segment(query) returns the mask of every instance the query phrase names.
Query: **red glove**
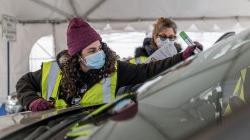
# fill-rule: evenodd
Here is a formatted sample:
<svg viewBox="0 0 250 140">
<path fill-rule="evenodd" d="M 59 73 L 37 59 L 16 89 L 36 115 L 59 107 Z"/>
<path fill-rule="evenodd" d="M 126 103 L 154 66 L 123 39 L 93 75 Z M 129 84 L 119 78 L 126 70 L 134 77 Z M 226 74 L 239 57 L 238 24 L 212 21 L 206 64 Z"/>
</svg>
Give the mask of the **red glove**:
<svg viewBox="0 0 250 140">
<path fill-rule="evenodd" d="M 29 110 L 33 111 L 34 112 L 45 110 L 47 110 L 54 107 L 53 103 L 51 102 L 49 102 L 42 98 L 40 98 L 33 100 L 29 105 Z"/>
<path fill-rule="evenodd" d="M 193 55 L 194 55 L 194 50 L 197 48 L 202 51 L 203 49 L 202 43 L 201 45 L 199 42 L 194 42 L 195 45 L 189 46 L 183 51 L 182 56 L 183 60 L 184 60 Z"/>
</svg>

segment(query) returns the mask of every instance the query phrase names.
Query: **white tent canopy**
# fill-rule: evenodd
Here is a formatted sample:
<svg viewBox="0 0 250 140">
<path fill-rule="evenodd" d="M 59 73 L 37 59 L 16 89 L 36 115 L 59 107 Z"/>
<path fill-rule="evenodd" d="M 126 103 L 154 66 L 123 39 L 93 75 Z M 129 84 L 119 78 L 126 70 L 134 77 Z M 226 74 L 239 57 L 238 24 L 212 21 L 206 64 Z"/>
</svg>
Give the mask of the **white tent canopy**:
<svg viewBox="0 0 250 140">
<path fill-rule="evenodd" d="M 149 0 L 17 0 L 0 0 L 0 15 L 6 14 L 14 16 L 18 18 L 20 23 L 48 23 L 46 22 L 65 23 L 69 19 L 73 17 L 79 16 L 89 21 L 94 24 L 96 28 L 103 29 L 107 23 L 111 23 L 111 26 L 115 29 L 124 29 L 125 25 L 129 23 L 132 24 L 135 29 L 147 29 L 148 23 L 153 21 L 160 16 L 173 18 L 179 25 L 181 27 L 185 29 L 189 28 L 192 24 L 197 25 L 200 30 L 204 31 L 208 30 L 209 31 L 213 30 L 213 26 L 215 25 L 219 27 L 223 30 L 230 29 L 238 22 L 244 27 L 249 25 L 250 14 L 249 10 L 250 2 L 249 0 L 191 0 L 157 0 L 153 1 Z"/>
<path fill-rule="evenodd" d="M 55 52 L 56 53 L 66 48 L 66 32 L 68 20 L 73 17 L 81 17 L 90 22 L 101 33 L 117 30 L 122 31 L 129 31 L 133 30 L 138 31 L 147 31 L 152 29 L 152 24 L 159 16 L 169 17 L 176 21 L 179 29 L 180 30 L 200 32 L 208 31 L 217 32 L 222 32 L 243 29 L 250 26 L 250 14 L 249 10 L 250 4 L 249 0 L 172 0 L 87 0 L 0 0 L 0 16 L 5 15 L 9 15 L 17 18 L 18 22 L 16 29 L 17 29 L 16 41 L 10 43 L 10 92 L 14 92 L 16 82 L 23 74 L 28 72 L 29 68 L 29 56 L 31 49 L 34 44 L 40 37 L 52 34 L 54 38 Z M 6 40 L 0 39 L 0 95 L 1 96 L 7 95 L 7 67 L 7 61 Z M 0 28 L 0 32 L 2 32 L 2 28 Z"/>
</svg>

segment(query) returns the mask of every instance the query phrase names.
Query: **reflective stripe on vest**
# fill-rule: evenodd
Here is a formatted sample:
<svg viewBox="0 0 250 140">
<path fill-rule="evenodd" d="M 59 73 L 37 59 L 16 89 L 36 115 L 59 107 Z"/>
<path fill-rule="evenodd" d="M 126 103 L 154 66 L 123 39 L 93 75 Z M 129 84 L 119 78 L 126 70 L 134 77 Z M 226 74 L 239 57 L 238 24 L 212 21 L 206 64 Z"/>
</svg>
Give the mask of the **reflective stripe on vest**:
<svg viewBox="0 0 250 140">
<path fill-rule="evenodd" d="M 235 108 L 240 107 L 240 105 L 245 104 L 247 100 L 246 98 L 249 93 L 249 91 L 244 89 L 247 87 L 244 87 L 248 85 L 247 84 L 245 81 L 246 81 L 246 77 L 248 78 L 247 80 L 250 80 L 248 77 L 249 76 L 249 72 L 248 71 L 250 67 L 248 65 L 248 68 L 242 69 L 240 72 L 240 76 L 236 84 L 233 94 L 233 96 L 229 98 L 229 101 L 225 111 L 225 114 L 228 114 L 232 112 Z"/>
<path fill-rule="evenodd" d="M 97 129 L 98 131 L 98 127 L 94 125 L 90 124 L 85 124 L 81 125 L 77 124 L 78 125 L 73 126 L 69 132 L 67 132 L 66 136 L 69 137 L 73 137 L 73 138 L 77 137 L 86 138 L 86 139 L 95 132 L 96 132 Z"/>
<path fill-rule="evenodd" d="M 52 95 L 53 92 L 57 92 L 57 89 L 55 89 L 55 86 L 58 75 L 60 73 L 59 69 L 60 70 L 56 62 L 55 61 L 51 61 L 49 62 L 45 62 L 43 63 L 42 76 L 42 97 L 45 99 L 49 100 L 49 99 Z"/>
<path fill-rule="evenodd" d="M 104 78 L 99 82 L 92 87 L 86 92 L 81 100 L 80 104 L 87 107 L 90 106 L 100 105 L 112 102 L 115 98 L 115 94 L 117 78 L 117 72 L 113 72 L 110 77 Z"/>
<path fill-rule="evenodd" d="M 147 59 L 149 57 L 141 56 L 139 57 L 137 57 L 130 60 L 129 62 L 133 64 L 140 64 L 144 63 Z"/>
<path fill-rule="evenodd" d="M 61 78 L 62 77 L 61 72 L 58 65 L 56 61 L 52 61 L 48 62 L 44 62 L 42 68 L 42 97 L 47 100 L 49 100 L 51 96 L 54 100 L 55 98 L 55 107 L 66 107 L 67 105 L 65 101 L 61 99 L 58 99 L 58 95 L 57 95 Z"/>
</svg>

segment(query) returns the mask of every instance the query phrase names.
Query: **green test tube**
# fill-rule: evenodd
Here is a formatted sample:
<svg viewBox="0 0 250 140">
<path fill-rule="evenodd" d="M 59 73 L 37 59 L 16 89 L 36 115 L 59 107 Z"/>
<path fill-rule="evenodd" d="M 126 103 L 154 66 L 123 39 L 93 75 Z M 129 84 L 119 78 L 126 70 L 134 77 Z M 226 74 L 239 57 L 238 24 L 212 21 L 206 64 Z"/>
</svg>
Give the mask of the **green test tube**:
<svg viewBox="0 0 250 140">
<path fill-rule="evenodd" d="M 188 46 L 194 45 L 194 44 L 187 34 L 183 31 L 182 30 L 179 34 L 183 40 L 187 43 Z"/>
<path fill-rule="evenodd" d="M 179 34 L 183 40 L 187 43 L 188 46 L 195 45 L 191 39 L 189 37 L 184 31 L 181 31 Z M 198 53 L 202 51 L 201 50 L 197 48 L 196 49 L 196 50 Z"/>
</svg>

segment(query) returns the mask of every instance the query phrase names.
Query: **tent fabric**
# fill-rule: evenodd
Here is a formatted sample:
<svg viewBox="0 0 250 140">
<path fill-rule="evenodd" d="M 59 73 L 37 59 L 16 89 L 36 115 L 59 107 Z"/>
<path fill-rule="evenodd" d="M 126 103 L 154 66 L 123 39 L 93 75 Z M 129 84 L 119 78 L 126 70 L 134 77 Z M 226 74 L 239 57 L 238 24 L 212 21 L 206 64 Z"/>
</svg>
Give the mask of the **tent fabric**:
<svg viewBox="0 0 250 140">
<path fill-rule="evenodd" d="M 200 31 L 206 30 L 210 31 L 215 24 L 223 29 L 233 28 L 234 24 L 223 24 L 226 23 L 238 22 L 244 26 L 249 26 L 250 14 L 249 10 L 250 2 L 249 0 L 207 0 L 157 0 L 153 1 L 149 0 L 86 0 L 18 0 L 20 1 L 12 0 L 0 0 L 0 15 L 6 14 L 17 17 L 21 23 L 38 23 L 40 22 L 45 23 L 49 21 L 59 22 L 65 22 L 72 17 L 79 16 L 87 20 L 96 25 L 97 28 L 102 29 L 108 23 L 117 30 L 123 30 L 128 23 L 134 24 L 134 28 L 143 30 L 147 29 L 149 24 L 145 27 L 145 23 L 151 23 L 158 17 L 162 16 L 172 18 L 178 22 L 180 22 L 180 27 L 183 23 L 187 24 L 182 29 L 187 29 L 193 24 L 197 24 Z M 244 23 L 247 19 L 247 24 Z"/>
<path fill-rule="evenodd" d="M 17 40 L 10 43 L 10 93 L 15 92 L 15 85 L 17 81 L 21 76 L 29 71 L 29 57 L 31 49 L 35 42 L 40 38 L 47 35 L 54 35 L 55 53 L 57 53 L 66 48 L 66 31 L 69 19 L 76 16 L 81 17 L 90 22 L 93 27 L 97 29 L 100 33 L 104 33 L 118 31 L 148 31 L 152 30 L 152 24 L 154 23 L 155 19 L 161 16 L 173 18 L 177 23 L 179 30 L 183 30 L 193 32 L 203 32 L 207 31 L 216 32 L 221 32 L 244 29 L 250 27 L 250 14 L 249 10 L 250 4 L 249 0 L 193 0 L 154 0 L 156 1 L 148 0 L 0 0 L 0 16 L 5 15 L 9 15 L 18 18 L 17 31 Z M 7 91 L 7 57 L 6 40 L 0 39 L 0 92 L 1 98 L 5 98 Z M 2 27 L 0 23 L 0 32 L 2 32 Z"/>
</svg>

